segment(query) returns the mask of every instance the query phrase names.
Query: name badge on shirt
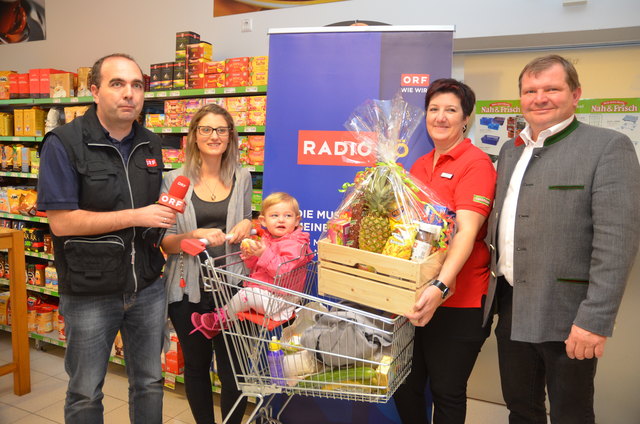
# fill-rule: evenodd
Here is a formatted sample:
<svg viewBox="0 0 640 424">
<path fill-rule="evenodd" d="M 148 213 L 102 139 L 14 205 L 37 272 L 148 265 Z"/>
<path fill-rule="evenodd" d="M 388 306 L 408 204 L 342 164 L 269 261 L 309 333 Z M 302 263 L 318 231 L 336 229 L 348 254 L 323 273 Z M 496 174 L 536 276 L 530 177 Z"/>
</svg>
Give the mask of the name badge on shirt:
<svg viewBox="0 0 640 424">
<path fill-rule="evenodd" d="M 146 159 L 146 163 L 147 167 L 157 167 L 157 161 L 153 158 L 149 159 Z"/>
<path fill-rule="evenodd" d="M 442 172 L 441 175 L 442 178 L 452 179 L 453 175 L 453 174 L 445 172 Z"/>
</svg>

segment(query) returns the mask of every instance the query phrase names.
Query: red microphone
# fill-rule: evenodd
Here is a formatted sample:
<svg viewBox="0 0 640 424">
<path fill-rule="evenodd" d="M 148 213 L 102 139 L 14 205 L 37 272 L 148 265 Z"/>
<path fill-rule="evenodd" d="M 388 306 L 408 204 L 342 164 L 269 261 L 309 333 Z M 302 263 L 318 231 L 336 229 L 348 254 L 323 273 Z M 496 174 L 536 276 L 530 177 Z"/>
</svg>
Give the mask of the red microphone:
<svg viewBox="0 0 640 424">
<path fill-rule="evenodd" d="M 162 193 L 157 203 L 168 207 L 180 213 L 184 212 L 186 206 L 184 199 L 190 185 L 190 181 L 187 177 L 180 175 L 173 182 L 169 189 L 169 193 Z M 158 238 L 153 247 L 158 247 L 163 239 L 167 229 L 162 227 L 158 233 Z"/>
<path fill-rule="evenodd" d="M 180 175 L 173 182 L 168 193 L 162 193 L 157 203 L 166 206 L 180 213 L 184 212 L 186 206 L 184 200 L 186 194 L 190 185 L 190 181 L 187 177 Z"/>
</svg>

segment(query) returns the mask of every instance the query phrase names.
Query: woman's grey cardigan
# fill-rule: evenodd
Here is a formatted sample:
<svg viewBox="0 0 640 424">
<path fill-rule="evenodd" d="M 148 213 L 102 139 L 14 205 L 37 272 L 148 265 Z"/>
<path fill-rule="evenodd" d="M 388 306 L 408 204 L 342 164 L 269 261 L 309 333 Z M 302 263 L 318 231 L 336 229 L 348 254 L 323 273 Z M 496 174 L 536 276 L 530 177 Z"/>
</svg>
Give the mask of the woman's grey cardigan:
<svg viewBox="0 0 640 424">
<path fill-rule="evenodd" d="M 188 294 L 189 302 L 196 303 L 200 301 L 199 271 L 198 259 L 187 254 L 183 254 L 184 262 L 184 276 L 186 287 L 180 287 L 180 254 L 173 254 L 168 257 L 164 273 L 168 303 L 182 301 L 184 294 Z M 251 208 L 252 182 L 250 173 L 246 168 L 238 167 L 235 173 L 235 181 L 227 211 L 226 227 L 228 232 L 238 223 L 244 219 L 251 219 Z M 180 234 L 195 230 L 197 226 L 194 208 L 190 200 L 193 192 L 193 185 L 191 185 L 185 197 L 186 203 L 186 208 L 183 214 L 178 214 L 176 224 L 167 230 L 166 235 Z M 183 168 L 166 173 L 163 181 L 162 192 L 168 192 L 170 187 L 177 176 L 183 175 Z M 238 251 L 239 245 L 226 243 L 226 254 Z M 241 262 L 228 270 L 237 273 L 242 273 L 243 266 Z"/>
</svg>

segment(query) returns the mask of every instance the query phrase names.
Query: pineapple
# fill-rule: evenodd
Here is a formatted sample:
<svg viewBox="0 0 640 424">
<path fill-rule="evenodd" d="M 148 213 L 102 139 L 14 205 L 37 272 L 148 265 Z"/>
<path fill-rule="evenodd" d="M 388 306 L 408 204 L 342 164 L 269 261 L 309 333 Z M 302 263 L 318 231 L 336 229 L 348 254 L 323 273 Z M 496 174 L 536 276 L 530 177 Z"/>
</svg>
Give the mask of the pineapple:
<svg viewBox="0 0 640 424">
<path fill-rule="evenodd" d="M 389 169 L 382 167 L 378 167 L 370 177 L 368 183 L 363 186 L 363 194 L 365 206 L 363 216 L 360 222 L 360 228 L 358 236 L 360 249 L 379 253 L 381 253 L 391 233 L 388 216 L 390 207 L 395 199 L 393 188 L 389 180 Z"/>
<path fill-rule="evenodd" d="M 365 203 L 363 194 L 360 191 L 354 194 L 350 210 L 351 210 L 351 224 L 349 233 L 348 238 L 349 246 L 355 248 L 359 248 L 359 233 L 361 226 L 361 220 L 362 220 Z"/>
</svg>

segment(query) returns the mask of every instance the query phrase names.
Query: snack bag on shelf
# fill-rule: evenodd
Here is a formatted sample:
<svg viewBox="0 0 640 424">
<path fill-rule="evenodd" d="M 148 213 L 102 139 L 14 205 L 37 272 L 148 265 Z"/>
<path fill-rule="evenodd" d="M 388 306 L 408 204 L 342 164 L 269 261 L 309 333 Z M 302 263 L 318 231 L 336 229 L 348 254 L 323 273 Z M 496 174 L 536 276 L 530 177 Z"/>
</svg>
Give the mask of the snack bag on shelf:
<svg viewBox="0 0 640 424">
<path fill-rule="evenodd" d="M 395 162 L 408 147 L 406 143 L 424 115 L 422 110 L 405 102 L 399 94 L 391 100 L 369 100 L 358 107 L 344 124 L 364 146 L 376 155 L 376 165 L 357 173 L 354 183 L 346 183 L 343 188 L 345 195 L 342 202 L 327 225 L 328 230 L 321 238 L 326 238 L 333 243 L 404 259 L 410 259 L 420 222 L 436 222 L 443 228 L 432 252 L 446 250 L 454 228 L 453 218 L 447 212 L 446 205 L 427 187 Z"/>
</svg>

